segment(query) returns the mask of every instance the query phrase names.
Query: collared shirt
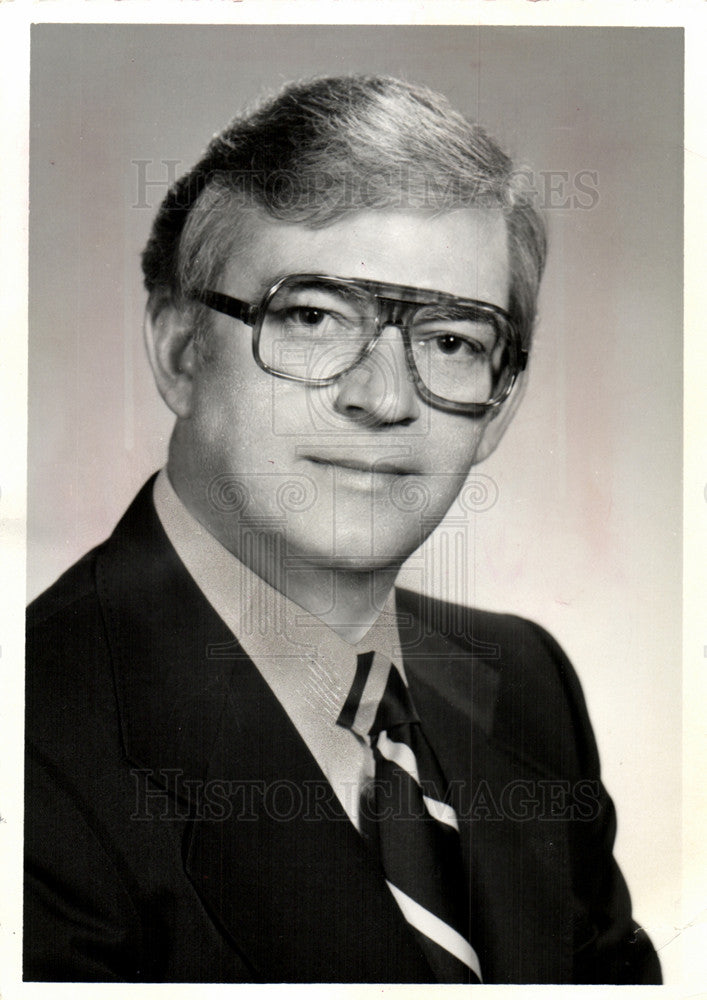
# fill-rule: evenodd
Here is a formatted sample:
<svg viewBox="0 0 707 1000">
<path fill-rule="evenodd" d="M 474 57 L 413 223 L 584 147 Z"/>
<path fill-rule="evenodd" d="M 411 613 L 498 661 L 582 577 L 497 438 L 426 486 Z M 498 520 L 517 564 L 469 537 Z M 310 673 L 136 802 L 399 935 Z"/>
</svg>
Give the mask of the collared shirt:
<svg viewBox="0 0 707 1000">
<path fill-rule="evenodd" d="M 288 715 L 326 777 L 352 823 L 359 829 L 359 797 L 374 774 L 373 754 L 367 739 L 336 723 L 353 682 L 359 653 L 375 650 L 380 655 L 375 658 L 364 689 L 356 719 L 358 731 L 366 730 L 373 719 L 385 687 L 390 661 L 394 662 L 405 679 L 397 625 L 393 590 L 376 622 L 356 644 L 349 643 L 318 619 L 279 593 L 226 549 L 183 505 L 163 468 L 155 481 L 153 497 L 157 514 L 174 549 L 208 601 L 240 643 Z"/>
</svg>

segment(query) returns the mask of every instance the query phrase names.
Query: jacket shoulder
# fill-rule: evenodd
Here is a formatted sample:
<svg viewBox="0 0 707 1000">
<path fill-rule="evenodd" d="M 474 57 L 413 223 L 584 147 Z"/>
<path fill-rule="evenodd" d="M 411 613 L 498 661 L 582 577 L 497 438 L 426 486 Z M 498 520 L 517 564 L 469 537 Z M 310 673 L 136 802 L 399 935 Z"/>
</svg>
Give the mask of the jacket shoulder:
<svg viewBox="0 0 707 1000">
<path fill-rule="evenodd" d="M 157 521 L 151 501 L 153 475 L 142 488 L 108 538 L 88 552 L 68 569 L 50 586 L 29 604 L 27 611 L 27 629 L 29 634 L 39 628 L 49 628 L 58 622 L 62 623 L 86 603 L 98 599 L 98 586 L 97 579 L 100 563 L 124 565 L 127 572 L 131 570 L 130 559 L 126 559 L 126 547 L 143 526 L 147 524 L 144 533 L 148 538 L 150 532 L 155 533 L 153 523 Z"/>
<path fill-rule="evenodd" d="M 451 603 L 401 589 L 397 594 L 399 610 L 414 624 L 419 649 L 423 652 L 435 650 L 435 672 L 466 697 L 484 704 L 486 710 L 481 715 L 494 739 L 517 750 L 520 737 L 525 751 L 542 766 L 554 771 L 560 759 L 574 773 L 594 776 L 599 774 L 598 752 L 580 681 L 574 668 L 560 645 L 548 631 L 535 622 L 515 614 L 499 613 Z"/>
<path fill-rule="evenodd" d="M 67 614 L 71 614 L 71 608 L 95 596 L 95 563 L 97 549 L 93 549 L 63 573 L 59 578 L 28 605 L 27 612 L 27 628 L 30 633 L 35 629 L 44 626 L 50 626 L 53 620 Z"/>
<path fill-rule="evenodd" d="M 435 638 L 448 647 L 456 646 L 472 655 L 472 659 L 482 659 L 502 669 L 511 680 L 518 680 L 513 675 L 520 671 L 525 674 L 537 671 L 544 674 L 550 668 L 576 682 L 576 675 L 562 648 L 549 632 L 535 622 L 515 614 L 495 612 L 452 603 L 400 588 L 397 593 L 397 607 L 413 624 L 418 635 Z"/>
</svg>

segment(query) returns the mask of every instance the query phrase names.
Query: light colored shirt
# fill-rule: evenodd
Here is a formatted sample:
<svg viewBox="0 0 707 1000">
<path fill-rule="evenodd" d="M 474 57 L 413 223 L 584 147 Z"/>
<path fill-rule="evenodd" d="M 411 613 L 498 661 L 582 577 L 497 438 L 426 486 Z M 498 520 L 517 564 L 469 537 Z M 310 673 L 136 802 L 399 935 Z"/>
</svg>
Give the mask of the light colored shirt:
<svg viewBox="0 0 707 1000">
<path fill-rule="evenodd" d="M 352 823 L 360 830 L 360 796 L 374 773 L 373 755 L 367 738 L 336 724 L 353 682 L 359 653 L 375 650 L 379 655 L 374 658 L 355 719 L 358 732 L 366 732 L 374 717 L 383 693 L 391 660 L 405 678 L 392 590 L 378 619 L 356 644 L 348 643 L 324 623 L 279 593 L 226 549 L 183 505 L 163 468 L 155 482 L 153 496 L 156 511 L 169 540 L 202 593 L 239 642 L 275 695 L 314 757 Z"/>
</svg>

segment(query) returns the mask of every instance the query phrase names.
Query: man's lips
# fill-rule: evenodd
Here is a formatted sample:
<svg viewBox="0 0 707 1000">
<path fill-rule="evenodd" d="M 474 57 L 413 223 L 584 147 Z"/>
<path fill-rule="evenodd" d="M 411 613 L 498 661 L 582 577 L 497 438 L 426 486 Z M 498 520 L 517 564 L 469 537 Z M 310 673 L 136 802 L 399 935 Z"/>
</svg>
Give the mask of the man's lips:
<svg viewBox="0 0 707 1000">
<path fill-rule="evenodd" d="M 317 465 L 335 467 L 371 474 L 379 474 L 399 476 L 414 475 L 416 471 L 399 463 L 383 460 L 373 462 L 357 458 L 341 456 L 311 455 L 304 455 L 305 459 Z"/>
</svg>

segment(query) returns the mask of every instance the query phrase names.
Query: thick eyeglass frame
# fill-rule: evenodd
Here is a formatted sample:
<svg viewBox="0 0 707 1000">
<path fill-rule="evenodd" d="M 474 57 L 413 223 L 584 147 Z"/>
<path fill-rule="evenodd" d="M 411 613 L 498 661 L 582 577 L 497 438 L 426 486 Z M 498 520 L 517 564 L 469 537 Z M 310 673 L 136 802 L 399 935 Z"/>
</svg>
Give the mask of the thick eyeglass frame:
<svg viewBox="0 0 707 1000">
<path fill-rule="evenodd" d="M 319 274 L 297 273 L 281 277 L 268 289 L 257 304 L 249 303 L 224 293 L 212 290 L 191 291 L 190 297 L 212 309 L 240 321 L 253 328 L 252 349 L 254 359 L 261 369 L 274 376 L 312 386 L 329 386 L 357 366 L 372 353 L 386 327 L 395 326 L 401 331 L 408 370 L 418 393 L 424 401 L 445 411 L 480 416 L 499 407 L 510 394 L 520 374 L 527 365 L 528 351 L 522 346 L 518 332 L 510 316 L 504 309 L 481 300 L 461 298 L 448 293 L 389 283 Z M 341 286 L 364 290 L 375 297 L 377 308 L 373 333 L 355 360 L 333 376 L 318 379 L 290 374 L 271 367 L 262 360 L 259 349 L 260 334 L 269 303 L 281 288 L 293 279 L 304 282 L 313 281 L 323 285 Z M 484 403 L 457 402 L 435 394 L 426 386 L 416 367 L 409 330 L 410 323 L 418 308 L 427 305 L 446 305 L 466 308 L 491 319 L 495 328 L 506 335 L 509 373 L 506 382 L 497 396 Z"/>
</svg>

